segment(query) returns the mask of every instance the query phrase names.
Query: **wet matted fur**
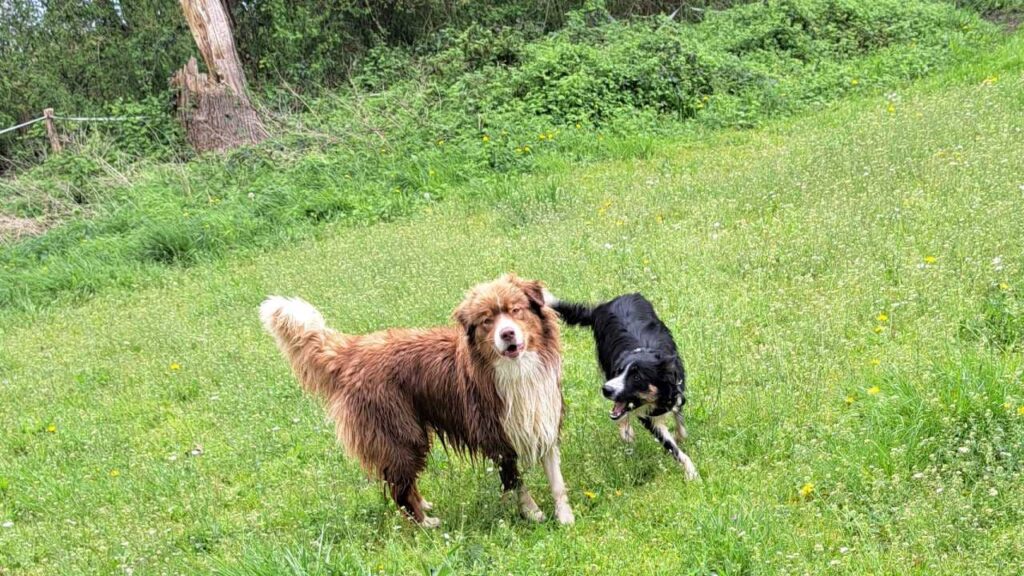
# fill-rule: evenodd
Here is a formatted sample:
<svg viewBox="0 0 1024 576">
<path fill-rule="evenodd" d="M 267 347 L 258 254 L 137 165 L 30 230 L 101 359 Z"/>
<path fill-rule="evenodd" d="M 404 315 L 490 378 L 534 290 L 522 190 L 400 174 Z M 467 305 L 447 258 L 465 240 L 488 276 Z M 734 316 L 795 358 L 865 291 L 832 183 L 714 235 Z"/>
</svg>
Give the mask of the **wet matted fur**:
<svg viewBox="0 0 1024 576">
<path fill-rule="evenodd" d="M 436 527 L 439 521 L 424 514 L 431 506 L 420 496 L 415 483 L 427 460 L 433 433 L 454 449 L 489 457 L 498 465 L 504 490 L 518 489 L 520 509 L 524 517 L 539 521 L 545 518 L 520 480 L 518 464 L 542 462 L 554 496 L 556 517 L 564 524 L 574 521 L 560 469 L 558 440 L 562 415 L 560 338 L 556 314 L 544 304 L 542 284 L 509 274 L 472 288 L 452 315 L 458 325 L 425 329 L 392 329 L 364 335 L 348 335 L 327 328 L 321 313 L 299 298 L 270 297 L 260 306 L 260 317 L 305 389 L 323 399 L 347 453 L 358 459 L 365 470 L 386 483 L 395 502 L 419 524 Z"/>
</svg>

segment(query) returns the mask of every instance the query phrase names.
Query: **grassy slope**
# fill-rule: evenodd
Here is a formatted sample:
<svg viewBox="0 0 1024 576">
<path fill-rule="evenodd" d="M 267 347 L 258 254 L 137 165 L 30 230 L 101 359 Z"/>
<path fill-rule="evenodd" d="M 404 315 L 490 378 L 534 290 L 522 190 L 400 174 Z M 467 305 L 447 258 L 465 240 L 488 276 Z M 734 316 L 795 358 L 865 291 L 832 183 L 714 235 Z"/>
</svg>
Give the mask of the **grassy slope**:
<svg viewBox="0 0 1024 576">
<path fill-rule="evenodd" d="M 130 566 L 138 574 L 218 570 L 229 573 L 413 572 L 447 566 L 456 573 L 1015 573 L 1024 568 L 1024 428 L 1021 354 L 990 347 L 998 322 L 980 320 L 993 297 L 1012 310 L 1024 289 L 1024 81 L 1021 36 L 945 88 L 935 82 L 903 92 L 892 104 L 883 98 L 863 100 L 757 132 L 725 134 L 701 145 L 663 145 L 651 160 L 611 163 L 515 182 L 518 192 L 496 208 L 441 206 L 410 221 L 361 229 L 333 228 L 322 238 L 254 258 L 197 266 L 160 289 L 99 297 L 81 307 L 5 318 L 0 326 L 0 522 L 0 573 L 113 572 Z M 498 495 L 499 480 L 491 469 L 437 452 L 421 487 L 446 524 L 428 533 L 409 526 L 336 447 L 320 408 L 301 393 L 256 321 L 255 306 L 268 291 L 302 295 L 322 308 L 332 325 L 355 333 L 388 326 L 442 324 L 465 287 L 508 269 L 545 279 L 557 294 L 596 299 L 632 289 L 648 293 L 675 331 L 693 374 L 689 449 L 705 480 L 689 485 L 646 436 L 632 449 L 621 446 L 596 389 L 598 378 L 588 334 L 566 330 L 564 469 L 579 523 L 570 529 L 525 524 Z M 526 476 L 543 508 L 551 510 L 541 473 Z M 807 499 L 797 492 L 808 481 L 815 488 Z"/>
</svg>

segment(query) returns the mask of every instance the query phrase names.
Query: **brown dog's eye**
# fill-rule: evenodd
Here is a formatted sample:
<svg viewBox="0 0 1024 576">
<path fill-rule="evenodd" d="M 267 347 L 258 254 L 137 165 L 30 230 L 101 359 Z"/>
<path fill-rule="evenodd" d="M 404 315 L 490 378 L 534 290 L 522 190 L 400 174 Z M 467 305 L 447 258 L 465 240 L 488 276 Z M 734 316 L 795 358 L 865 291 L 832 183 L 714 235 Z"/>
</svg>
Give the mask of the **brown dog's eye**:
<svg viewBox="0 0 1024 576">
<path fill-rule="evenodd" d="M 513 307 L 511 310 L 511 314 L 517 316 L 521 314 L 524 308 L 516 306 L 518 307 Z"/>
<path fill-rule="evenodd" d="M 493 323 L 493 318 L 487 317 L 489 318 L 485 318 L 482 322 L 483 327 L 490 327 Z"/>
</svg>

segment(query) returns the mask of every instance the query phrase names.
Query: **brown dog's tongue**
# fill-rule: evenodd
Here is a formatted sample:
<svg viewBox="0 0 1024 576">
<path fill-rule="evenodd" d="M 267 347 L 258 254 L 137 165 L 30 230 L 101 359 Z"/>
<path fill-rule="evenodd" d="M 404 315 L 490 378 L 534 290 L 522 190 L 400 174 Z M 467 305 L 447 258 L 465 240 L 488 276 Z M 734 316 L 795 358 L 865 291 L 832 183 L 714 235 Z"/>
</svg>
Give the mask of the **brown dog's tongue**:
<svg viewBox="0 0 1024 576">
<path fill-rule="evenodd" d="M 621 417 L 626 411 L 626 404 L 623 402 L 615 402 L 611 411 L 610 412 L 610 416 L 613 420 Z"/>
</svg>

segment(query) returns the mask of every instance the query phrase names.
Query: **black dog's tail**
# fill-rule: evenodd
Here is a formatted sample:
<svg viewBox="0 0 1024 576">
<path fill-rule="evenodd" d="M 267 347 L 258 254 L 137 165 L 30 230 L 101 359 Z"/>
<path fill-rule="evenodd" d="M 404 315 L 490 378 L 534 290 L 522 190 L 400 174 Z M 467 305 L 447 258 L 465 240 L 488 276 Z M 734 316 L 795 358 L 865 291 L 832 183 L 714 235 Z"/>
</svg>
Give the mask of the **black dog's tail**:
<svg viewBox="0 0 1024 576">
<path fill-rule="evenodd" d="M 593 326 L 593 308 L 587 305 L 562 301 L 549 292 L 545 290 L 544 295 L 545 303 L 557 312 L 567 324 L 579 326 Z"/>
</svg>

